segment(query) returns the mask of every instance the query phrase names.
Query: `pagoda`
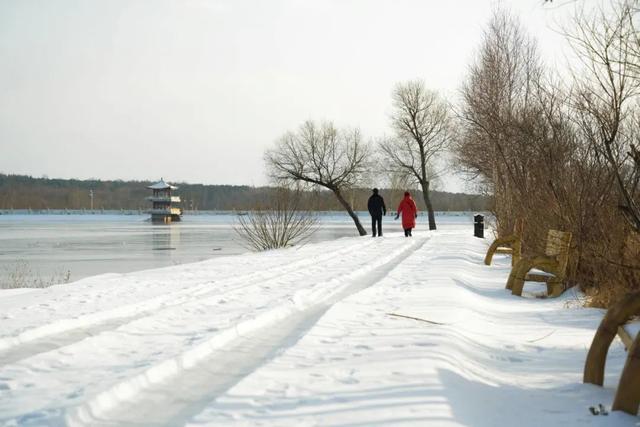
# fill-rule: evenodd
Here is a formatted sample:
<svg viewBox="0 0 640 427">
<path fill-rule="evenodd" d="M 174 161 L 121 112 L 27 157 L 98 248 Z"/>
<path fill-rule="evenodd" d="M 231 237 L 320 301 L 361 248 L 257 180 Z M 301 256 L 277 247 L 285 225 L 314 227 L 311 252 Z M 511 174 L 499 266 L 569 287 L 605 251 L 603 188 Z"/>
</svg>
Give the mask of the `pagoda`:
<svg viewBox="0 0 640 427">
<path fill-rule="evenodd" d="M 180 196 L 172 196 L 172 191 L 177 190 L 178 187 L 168 184 L 161 177 L 160 181 L 146 188 L 153 190 L 153 195 L 146 199 L 152 202 L 152 207 L 148 212 L 151 216 L 151 222 L 169 224 L 172 222 L 181 220 L 182 211 L 180 207 L 175 206 L 180 203 Z"/>
</svg>

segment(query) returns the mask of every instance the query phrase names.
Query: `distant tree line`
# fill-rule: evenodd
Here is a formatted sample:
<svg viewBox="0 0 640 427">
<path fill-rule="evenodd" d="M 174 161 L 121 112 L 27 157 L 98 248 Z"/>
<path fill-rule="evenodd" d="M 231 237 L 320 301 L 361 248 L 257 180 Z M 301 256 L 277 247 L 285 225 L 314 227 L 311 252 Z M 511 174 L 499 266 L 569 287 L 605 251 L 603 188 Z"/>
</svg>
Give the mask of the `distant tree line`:
<svg viewBox="0 0 640 427">
<path fill-rule="evenodd" d="M 91 205 L 90 191 L 93 191 L 93 206 L 95 210 L 146 209 L 150 204 L 144 199 L 151 194 L 146 187 L 153 181 L 114 181 L 36 178 L 22 175 L 0 174 L 0 209 L 32 209 L 36 210 L 57 209 L 90 209 Z M 183 210 L 251 210 L 268 203 L 276 189 L 272 187 L 260 187 L 225 185 L 208 185 L 171 182 L 179 187 L 177 194 L 181 197 Z M 439 211 L 483 211 L 488 208 L 489 200 L 486 196 L 433 191 L 432 201 Z M 309 210 L 320 211 L 345 210 L 329 190 L 304 191 L 303 208 Z M 366 210 L 367 200 L 371 193 L 370 189 L 357 188 L 348 190 L 344 196 L 357 210 Z M 382 190 L 381 191 L 391 212 L 399 202 L 404 190 Z M 416 198 L 419 208 L 425 210 L 424 201 L 420 198 Z"/>
</svg>

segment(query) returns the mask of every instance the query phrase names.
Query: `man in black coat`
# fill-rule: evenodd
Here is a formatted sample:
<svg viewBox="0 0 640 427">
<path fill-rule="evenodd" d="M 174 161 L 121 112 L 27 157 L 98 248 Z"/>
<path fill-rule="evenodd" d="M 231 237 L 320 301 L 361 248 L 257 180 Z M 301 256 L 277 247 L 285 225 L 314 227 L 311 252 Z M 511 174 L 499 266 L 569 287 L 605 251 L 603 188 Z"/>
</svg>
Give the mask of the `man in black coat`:
<svg viewBox="0 0 640 427">
<path fill-rule="evenodd" d="M 386 214 L 386 207 L 383 198 L 378 194 L 379 190 L 377 188 L 373 188 L 373 193 L 368 200 L 368 210 L 372 218 L 372 237 L 382 236 L 382 216 Z"/>
</svg>

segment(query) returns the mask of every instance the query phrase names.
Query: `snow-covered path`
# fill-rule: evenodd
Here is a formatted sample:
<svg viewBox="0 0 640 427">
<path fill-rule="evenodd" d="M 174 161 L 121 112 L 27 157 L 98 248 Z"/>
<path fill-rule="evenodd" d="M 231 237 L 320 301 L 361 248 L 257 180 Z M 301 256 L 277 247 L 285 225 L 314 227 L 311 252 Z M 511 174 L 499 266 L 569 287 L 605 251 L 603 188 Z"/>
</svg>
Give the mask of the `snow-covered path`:
<svg viewBox="0 0 640 427">
<path fill-rule="evenodd" d="M 516 299 L 504 290 L 509 261 L 500 258 L 492 268 L 481 264 L 487 243 L 455 228 L 416 234 L 412 240 L 393 233 L 381 239 L 350 238 L 285 250 L 239 256 L 130 274 L 97 276 L 72 284 L 23 293 L 0 293 L 0 425 L 398 425 L 625 425 L 636 425 L 637 418 L 621 414 L 593 417 L 586 408 L 599 403 L 610 404 L 625 354 L 617 342 L 609 355 L 605 389 L 580 384 L 585 354 L 602 312 L 569 305 L 571 294 L 555 300 Z M 393 315 L 413 316 L 441 324 L 423 322 Z"/>
</svg>

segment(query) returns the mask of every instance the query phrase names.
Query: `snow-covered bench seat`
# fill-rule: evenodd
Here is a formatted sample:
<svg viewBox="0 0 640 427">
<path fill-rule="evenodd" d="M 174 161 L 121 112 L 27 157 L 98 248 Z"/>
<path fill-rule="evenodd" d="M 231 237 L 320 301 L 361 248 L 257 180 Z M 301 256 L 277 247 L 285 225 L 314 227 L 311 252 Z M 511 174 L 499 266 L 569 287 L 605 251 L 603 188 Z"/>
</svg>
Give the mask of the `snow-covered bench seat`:
<svg viewBox="0 0 640 427">
<path fill-rule="evenodd" d="M 628 351 L 627 359 L 620 378 L 612 407 L 613 411 L 618 410 L 637 415 L 640 404 L 640 334 L 640 322 L 628 323 L 630 319 L 640 315 L 640 292 L 635 292 L 627 295 L 608 309 L 597 330 L 586 358 L 583 378 L 583 382 L 603 386 L 605 363 L 609 347 L 616 335 L 620 336 Z"/>
</svg>

